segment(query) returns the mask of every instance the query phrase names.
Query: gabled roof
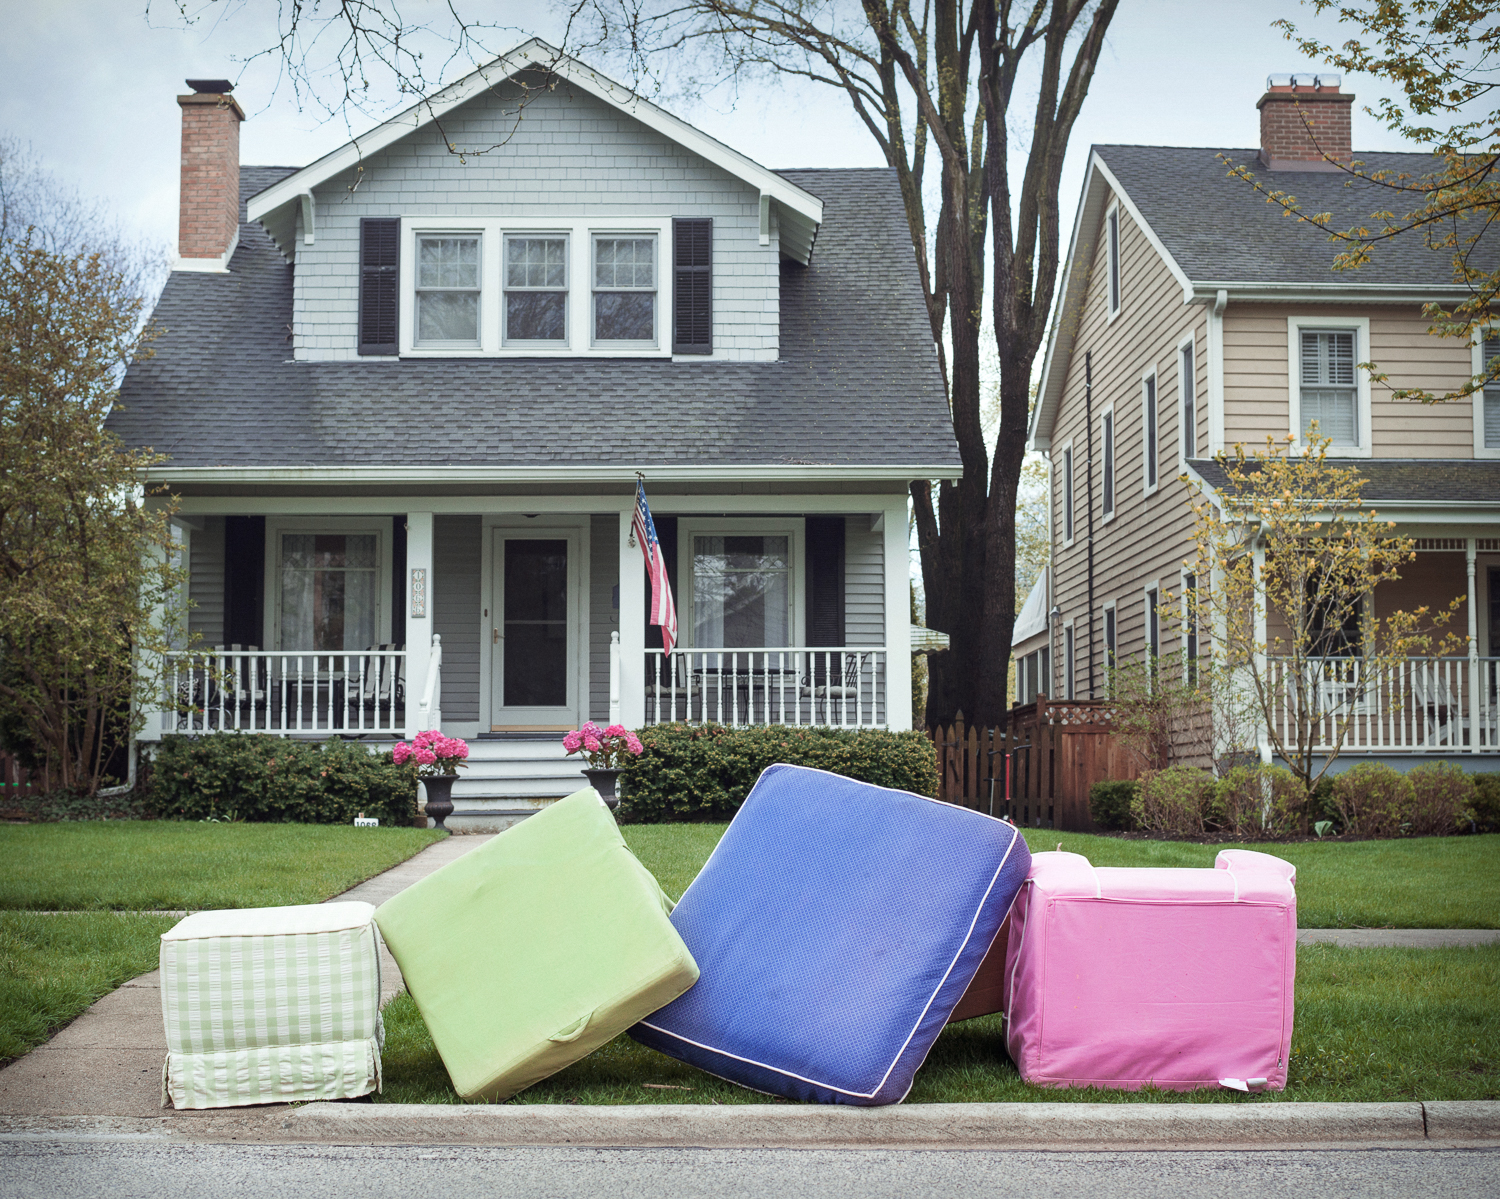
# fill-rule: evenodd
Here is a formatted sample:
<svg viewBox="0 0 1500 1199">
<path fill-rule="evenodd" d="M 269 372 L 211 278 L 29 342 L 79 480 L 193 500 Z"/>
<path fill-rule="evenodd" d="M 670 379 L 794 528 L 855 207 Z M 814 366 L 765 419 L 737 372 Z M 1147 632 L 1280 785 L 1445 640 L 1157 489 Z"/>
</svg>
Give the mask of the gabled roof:
<svg viewBox="0 0 1500 1199">
<path fill-rule="evenodd" d="M 1305 213 L 1331 212 L 1330 229 L 1342 230 L 1368 221 L 1370 214 L 1393 205 L 1390 190 L 1332 171 L 1271 171 L 1260 169 L 1255 149 L 1093 145 L 1062 277 L 1030 432 L 1032 448 L 1048 448 L 1086 296 L 1108 197 L 1114 194 L 1181 287 L 1183 302 L 1224 300 L 1421 302 L 1462 297 L 1468 290 L 1453 280 L 1452 250 L 1430 249 L 1418 232 L 1379 245 L 1371 264 L 1356 271 L 1334 272 L 1332 262 L 1341 249 L 1322 229 L 1287 216 L 1242 180 L 1232 177 L 1220 156 L 1249 167 L 1260 183 L 1295 195 Z M 1428 154 L 1356 154 L 1365 173 L 1389 170 L 1419 177 L 1435 168 Z M 1500 241 L 1491 236 L 1478 245 L 1473 263 L 1491 270 L 1500 259 Z"/>
<path fill-rule="evenodd" d="M 292 361 L 292 272 L 260 225 L 245 222 L 227 273 L 172 273 L 153 316 L 164 331 L 150 358 L 131 365 L 107 425 L 131 446 L 150 446 L 172 457 L 158 477 L 176 480 L 421 481 L 537 479 L 630 481 L 639 467 L 656 479 L 952 479 L 962 472 L 897 180 L 891 169 L 786 171 L 785 180 L 827 207 L 812 265 L 781 264 L 780 360 L 773 362 L 565 359 Z M 294 175 L 292 168 L 245 167 L 241 172 L 242 200 Z"/>
<path fill-rule="evenodd" d="M 738 178 L 778 205 L 783 229 L 782 250 L 790 258 L 806 263 L 822 213 L 822 202 L 784 176 L 757 163 L 542 40 L 534 38 L 309 165 L 269 185 L 249 201 L 248 220 L 263 223 L 285 254 L 290 251 L 295 208 L 301 196 L 379 151 L 522 72 L 542 70 L 599 99 Z"/>
</svg>

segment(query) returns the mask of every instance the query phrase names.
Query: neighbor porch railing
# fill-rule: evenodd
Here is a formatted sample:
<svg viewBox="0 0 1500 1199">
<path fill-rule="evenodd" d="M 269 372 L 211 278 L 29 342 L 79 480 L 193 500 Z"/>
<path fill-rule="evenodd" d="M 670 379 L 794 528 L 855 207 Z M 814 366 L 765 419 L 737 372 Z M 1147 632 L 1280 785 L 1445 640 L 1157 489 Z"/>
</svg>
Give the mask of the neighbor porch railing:
<svg viewBox="0 0 1500 1199">
<path fill-rule="evenodd" d="M 668 656 L 661 650 L 646 650 L 645 723 L 649 725 L 677 721 L 709 721 L 734 725 L 778 724 L 799 726 L 884 727 L 886 723 L 887 650 L 883 647 L 807 648 L 775 647 L 720 649 L 676 649 Z"/>
<path fill-rule="evenodd" d="M 403 735 L 406 721 L 406 650 L 381 648 L 337 653 L 227 650 L 168 653 L 165 663 L 165 691 L 161 715 L 163 733 L 198 733 L 224 731 L 252 731 L 285 734 L 362 734 Z"/>
<path fill-rule="evenodd" d="M 1332 749 L 1344 728 L 1341 752 L 1376 753 L 1500 753 L 1500 658 L 1408 658 L 1379 670 L 1354 657 L 1332 657 L 1305 664 L 1301 673 L 1290 659 L 1272 658 L 1267 665 L 1274 728 L 1284 746 L 1296 745 L 1299 714 L 1310 722 L 1313 750 Z"/>
</svg>

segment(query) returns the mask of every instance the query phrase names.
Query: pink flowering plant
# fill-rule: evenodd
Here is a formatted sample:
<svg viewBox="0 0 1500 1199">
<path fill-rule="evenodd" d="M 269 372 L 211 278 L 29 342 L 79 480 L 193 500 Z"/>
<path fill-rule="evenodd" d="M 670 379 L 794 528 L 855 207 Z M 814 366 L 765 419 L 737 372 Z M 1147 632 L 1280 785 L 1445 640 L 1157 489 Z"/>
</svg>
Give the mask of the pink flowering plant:
<svg viewBox="0 0 1500 1199">
<path fill-rule="evenodd" d="M 460 767 L 466 766 L 470 748 L 464 740 L 445 736 L 439 730 L 429 730 L 417 734 L 410 744 L 403 741 L 396 744 L 393 750 L 393 759 L 396 765 L 413 764 L 419 777 L 455 775 Z"/>
<path fill-rule="evenodd" d="M 615 723 L 601 730 L 594 722 L 588 721 L 580 729 L 568 732 L 563 738 L 563 745 L 568 755 L 582 753 L 592 769 L 620 769 L 630 757 L 639 756 L 643 751 L 643 746 L 636 734 Z"/>
</svg>

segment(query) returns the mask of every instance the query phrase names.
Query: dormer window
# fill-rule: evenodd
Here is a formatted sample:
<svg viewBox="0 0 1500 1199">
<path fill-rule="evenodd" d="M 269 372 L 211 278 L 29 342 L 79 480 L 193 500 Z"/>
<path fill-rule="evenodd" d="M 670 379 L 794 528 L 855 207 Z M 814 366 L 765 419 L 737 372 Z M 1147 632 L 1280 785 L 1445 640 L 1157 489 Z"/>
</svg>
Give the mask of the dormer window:
<svg viewBox="0 0 1500 1199">
<path fill-rule="evenodd" d="M 416 341 L 425 347 L 476 348 L 479 344 L 480 302 L 480 239 L 476 236 L 420 236 L 417 245 L 416 316 Z"/>
<path fill-rule="evenodd" d="M 397 328 L 396 344 L 361 339 L 362 353 L 452 357 L 569 356 L 664 357 L 674 353 L 712 353 L 712 221 L 655 217 L 536 218 L 432 216 L 364 220 L 366 233 L 390 231 L 400 247 L 399 263 L 387 268 L 374 263 L 374 236 L 362 250 L 361 330 L 378 315 Z M 684 227 L 702 244 L 686 276 L 688 286 L 679 297 L 673 287 L 681 271 L 667 256 L 681 250 L 671 233 Z"/>
</svg>

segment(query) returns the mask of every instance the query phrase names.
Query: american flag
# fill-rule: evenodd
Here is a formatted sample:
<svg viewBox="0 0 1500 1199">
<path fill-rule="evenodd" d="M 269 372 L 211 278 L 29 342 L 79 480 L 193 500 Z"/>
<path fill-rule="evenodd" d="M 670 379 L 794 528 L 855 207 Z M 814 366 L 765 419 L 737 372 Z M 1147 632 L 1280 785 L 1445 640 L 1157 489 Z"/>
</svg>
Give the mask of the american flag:
<svg viewBox="0 0 1500 1199">
<path fill-rule="evenodd" d="M 678 631 L 675 604 L 663 556 L 645 493 L 643 480 L 638 479 L 636 503 L 633 520 L 633 530 L 644 557 L 651 584 L 651 604 L 647 623 L 661 626 L 665 653 L 670 655 L 675 645 Z"/>
</svg>

